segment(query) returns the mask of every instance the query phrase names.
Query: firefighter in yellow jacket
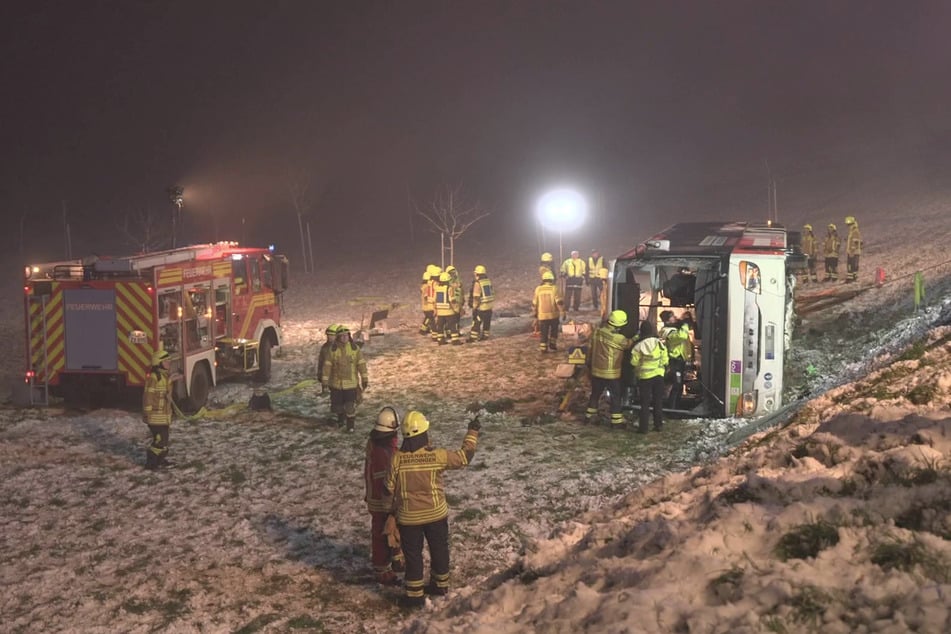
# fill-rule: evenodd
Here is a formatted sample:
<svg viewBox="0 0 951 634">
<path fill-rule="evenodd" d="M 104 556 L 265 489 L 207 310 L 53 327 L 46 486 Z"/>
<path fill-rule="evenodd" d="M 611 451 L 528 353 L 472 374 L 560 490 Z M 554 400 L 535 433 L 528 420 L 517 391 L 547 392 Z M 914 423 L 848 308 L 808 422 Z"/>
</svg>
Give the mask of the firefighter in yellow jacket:
<svg viewBox="0 0 951 634">
<path fill-rule="evenodd" d="M 480 426 L 478 417 L 470 421 L 461 448 L 454 451 L 429 446 L 429 421 L 420 411 L 411 411 L 404 417 L 401 427 L 404 442 L 393 458 L 384 489 L 392 494 L 394 511 L 406 564 L 404 583 L 405 589 L 404 604 L 410 607 L 423 606 L 426 594 L 440 596 L 448 593 L 450 578 L 450 563 L 448 509 L 442 472 L 448 469 L 459 469 L 469 465 L 476 450 Z M 428 585 L 424 582 L 423 551 L 424 539 L 428 545 L 430 564 L 430 580 Z"/>
<path fill-rule="evenodd" d="M 470 342 L 481 341 L 486 339 L 490 336 L 490 332 L 494 299 L 494 292 L 492 283 L 487 274 L 487 268 L 483 265 L 476 265 L 473 272 L 475 278 L 470 291 L 469 300 L 469 305 L 472 310 L 473 318 L 469 336 Z"/>
<path fill-rule="evenodd" d="M 463 344 L 459 330 L 459 321 L 461 309 L 461 298 L 456 287 L 453 283 L 451 273 L 443 271 L 439 276 L 439 280 L 434 287 L 434 299 L 436 326 L 432 334 L 433 341 L 439 344 L 451 343 L 455 345 Z"/>
<path fill-rule="evenodd" d="M 169 352 L 161 348 L 152 355 L 150 372 L 147 378 L 143 393 L 143 421 L 148 426 L 151 437 L 150 447 L 146 451 L 146 469 L 153 470 L 165 466 L 168 450 L 170 426 L 172 418 L 172 385 L 181 376 L 177 374 L 170 374 Z"/>
<path fill-rule="evenodd" d="M 592 388 L 586 412 L 586 423 L 596 422 L 600 397 L 606 388 L 610 393 L 611 415 L 611 429 L 624 429 L 624 422 L 621 410 L 621 373 L 624 354 L 632 345 L 632 341 L 619 332 L 628 323 L 627 314 L 622 310 L 612 311 L 606 324 L 597 329 L 592 335 L 588 357 L 590 367 Z"/>
<path fill-rule="evenodd" d="M 435 282 L 433 271 L 438 268 L 434 265 L 428 265 L 422 276 L 422 282 L 420 288 L 420 299 L 423 318 L 419 328 L 420 335 L 426 336 L 431 334 L 435 326 L 435 318 L 434 311 L 435 307 L 433 297 L 433 286 Z M 438 273 L 435 273 L 435 279 L 438 279 Z"/>
<path fill-rule="evenodd" d="M 661 431 L 663 424 L 663 407 L 665 386 L 664 379 L 668 362 L 668 355 L 665 344 L 656 335 L 652 322 L 644 321 L 639 326 L 639 339 L 632 348 L 631 363 L 635 370 L 638 381 L 640 408 L 638 433 L 647 433 L 652 409 L 653 415 L 654 431 Z"/>
<path fill-rule="evenodd" d="M 813 231 L 812 225 L 807 223 L 803 227 L 803 232 L 801 240 L 801 247 L 803 254 L 806 258 L 807 262 L 806 268 L 802 275 L 802 282 L 818 282 L 816 266 L 817 266 L 818 244 L 817 239 Z"/>
<path fill-rule="evenodd" d="M 853 282 L 857 281 L 859 266 L 859 261 L 863 244 L 861 234 L 856 219 L 852 216 L 846 216 L 845 223 L 849 228 L 846 240 L 847 272 L 845 282 Z"/>
<path fill-rule="evenodd" d="M 532 304 L 533 315 L 538 322 L 540 333 L 539 350 L 544 353 L 557 350 L 557 343 L 559 323 L 559 318 L 566 319 L 565 305 L 561 293 L 555 284 L 555 275 L 550 271 L 544 271 L 542 275 L 542 284 L 535 288 Z"/>
<path fill-rule="evenodd" d="M 324 362 L 322 374 L 324 386 L 329 388 L 330 392 L 331 411 L 337 415 L 337 423 L 341 428 L 345 423 L 347 432 L 353 432 L 355 427 L 356 406 L 368 384 L 367 365 L 359 346 L 351 341 L 349 328 L 341 324 L 337 330 L 336 339 Z"/>
<path fill-rule="evenodd" d="M 841 242 L 835 223 L 829 223 L 827 227 L 827 234 L 823 244 L 823 248 L 825 267 L 825 275 L 824 282 L 837 281 L 839 260 L 841 248 Z"/>
</svg>

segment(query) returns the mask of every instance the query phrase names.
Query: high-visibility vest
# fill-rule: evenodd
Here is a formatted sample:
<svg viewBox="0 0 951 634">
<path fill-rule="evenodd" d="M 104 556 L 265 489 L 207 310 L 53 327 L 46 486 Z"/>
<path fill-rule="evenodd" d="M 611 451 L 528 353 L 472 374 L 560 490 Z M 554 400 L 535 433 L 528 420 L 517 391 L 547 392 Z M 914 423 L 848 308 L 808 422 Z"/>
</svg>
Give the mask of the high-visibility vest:
<svg viewBox="0 0 951 634">
<path fill-rule="evenodd" d="M 591 342 L 591 369 L 592 375 L 599 378 L 610 379 L 620 378 L 624 352 L 631 346 L 631 340 L 625 337 L 612 326 L 602 326 L 594 332 Z"/>
<path fill-rule="evenodd" d="M 669 363 L 668 354 L 664 344 L 658 337 L 647 337 L 636 344 L 632 351 L 631 364 L 635 369 L 639 379 L 648 379 L 659 376 L 664 376 L 666 368 Z"/>
<path fill-rule="evenodd" d="M 563 299 L 559 290 L 554 284 L 549 282 L 536 287 L 532 303 L 533 311 L 538 320 L 558 319 L 564 310 L 564 306 Z"/>
<path fill-rule="evenodd" d="M 474 310 L 486 311 L 491 310 L 494 302 L 494 294 L 491 281 L 486 277 L 481 277 L 473 282 L 472 297 L 472 306 Z"/>
</svg>

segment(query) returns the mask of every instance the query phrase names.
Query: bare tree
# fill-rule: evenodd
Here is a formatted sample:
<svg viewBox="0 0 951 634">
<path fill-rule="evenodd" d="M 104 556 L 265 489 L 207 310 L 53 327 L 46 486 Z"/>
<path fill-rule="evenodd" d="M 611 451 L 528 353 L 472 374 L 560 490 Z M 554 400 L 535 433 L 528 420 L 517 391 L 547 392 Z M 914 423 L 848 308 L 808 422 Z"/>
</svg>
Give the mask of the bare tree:
<svg viewBox="0 0 951 634">
<path fill-rule="evenodd" d="M 313 270 L 313 257 L 312 250 L 308 258 L 308 243 L 305 236 L 309 230 L 309 222 L 306 229 L 304 217 L 314 205 L 314 198 L 311 186 L 313 177 L 306 169 L 298 169 L 290 174 L 287 178 L 290 201 L 297 218 L 301 244 L 301 250 L 305 273 Z"/>
<path fill-rule="evenodd" d="M 144 211 L 140 210 L 135 212 L 126 213 L 121 222 L 117 224 L 117 228 L 124 242 L 136 248 L 139 252 L 146 253 L 165 248 L 169 243 L 171 235 L 167 225 L 161 215 L 149 208 Z"/>
<path fill-rule="evenodd" d="M 454 187 L 446 186 L 437 191 L 428 206 L 421 208 L 413 203 L 417 213 L 428 221 L 435 232 L 440 234 L 441 242 L 441 265 L 446 267 L 445 256 L 447 249 L 449 254 L 449 264 L 454 265 L 454 249 L 455 243 L 473 224 L 492 213 L 477 201 L 473 202 L 467 201 L 460 185 Z"/>
</svg>

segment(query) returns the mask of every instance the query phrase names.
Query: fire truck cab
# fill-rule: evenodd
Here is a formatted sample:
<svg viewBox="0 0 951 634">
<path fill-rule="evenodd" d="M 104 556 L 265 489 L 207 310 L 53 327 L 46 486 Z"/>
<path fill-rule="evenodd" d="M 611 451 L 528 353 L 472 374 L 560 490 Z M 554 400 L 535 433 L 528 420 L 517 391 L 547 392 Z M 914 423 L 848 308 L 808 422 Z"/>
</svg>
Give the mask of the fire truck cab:
<svg viewBox="0 0 951 634">
<path fill-rule="evenodd" d="M 115 258 L 97 257 L 25 267 L 24 302 L 28 367 L 26 377 L 33 402 L 47 403 L 49 395 L 61 397 L 68 402 L 99 402 L 105 397 L 140 392 L 149 373 L 152 353 L 160 348 L 170 353 L 172 371 L 184 376 L 174 387 L 175 400 L 188 412 L 202 408 L 210 390 L 222 377 L 253 374 L 262 381 L 270 378 L 272 349 L 281 345 L 282 293 L 288 288 L 288 262 L 284 256 L 273 254 L 273 249 L 240 247 L 232 241 Z"/>
</svg>

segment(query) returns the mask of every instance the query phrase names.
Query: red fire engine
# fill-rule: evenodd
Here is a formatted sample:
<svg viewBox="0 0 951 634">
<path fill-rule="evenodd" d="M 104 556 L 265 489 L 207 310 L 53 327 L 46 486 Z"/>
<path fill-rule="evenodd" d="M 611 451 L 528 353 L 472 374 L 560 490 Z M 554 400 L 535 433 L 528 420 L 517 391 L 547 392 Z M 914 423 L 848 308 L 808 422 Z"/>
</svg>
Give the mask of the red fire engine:
<svg viewBox="0 0 951 634">
<path fill-rule="evenodd" d="M 163 348 L 171 354 L 172 371 L 182 373 L 184 380 L 175 382 L 175 400 L 191 412 L 205 405 L 210 388 L 223 376 L 255 374 L 262 381 L 270 378 L 272 348 L 281 344 L 282 294 L 288 286 L 288 259 L 265 248 L 244 248 L 231 241 L 116 258 L 92 258 L 27 266 L 25 271 L 24 302 L 28 367 L 26 376 L 32 403 L 47 403 L 50 394 L 72 402 L 98 401 L 107 396 L 127 394 L 144 385 L 154 351 Z"/>
</svg>

